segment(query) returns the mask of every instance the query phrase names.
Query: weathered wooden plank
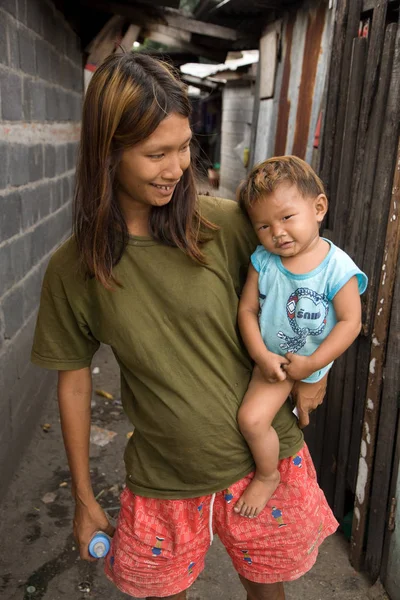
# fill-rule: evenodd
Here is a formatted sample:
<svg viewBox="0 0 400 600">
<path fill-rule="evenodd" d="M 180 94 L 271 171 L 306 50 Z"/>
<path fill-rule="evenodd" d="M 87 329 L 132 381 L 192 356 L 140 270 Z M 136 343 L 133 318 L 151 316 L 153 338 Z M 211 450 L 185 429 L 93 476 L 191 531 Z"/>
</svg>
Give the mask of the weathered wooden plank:
<svg viewBox="0 0 400 600">
<path fill-rule="evenodd" d="M 223 26 L 201 21 L 187 17 L 172 9 L 165 8 L 164 11 L 165 18 L 168 24 L 169 25 L 182 30 L 210 37 L 234 41 L 238 39 L 239 35 L 236 30 Z"/>
<path fill-rule="evenodd" d="M 333 507 L 334 513 L 339 522 L 345 517 L 345 511 L 346 491 L 348 487 L 346 476 L 347 474 L 349 451 L 353 430 L 353 412 L 356 395 L 355 391 L 357 351 L 358 347 L 358 339 L 346 353 L 345 357 L 344 374 L 339 374 L 344 380 L 343 387 L 342 404 L 340 418 L 339 438 L 337 456 L 337 461 L 335 490 Z"/>
<path fill-rule="evenodd" d="M 358 126 L 367 52 L 367 40 L 364 38 L 354 38 L 353 43 L 350 72 L 348 86 L 347 100 L 344 104 L 346 106 L 341 149 L 340 165 L 338 176 L 337 198 L 335 204 L 335 214 L 334 218 L 335 232 L 335 242 L 342 246 L 346 228 L 344 226 L 347 222 L 347 216 L 351 200 L 350 196 L 354 159 L 354 155 L 357 137 Z"/>
<path fill-rule="evenodd" d="M 398 230 L 398 221 L 393 212 L 396 199 L 392 197 L 392 206 L 388 218 L 386 239 L 378 293 L 379 299 L 375 311 L 369 367 L 369 373 L 364 415 L 354 513 L 355 518 L 353 522 L 350 560 L 356 569 L 360 569 L 362 564 L 364 538 L 365 534 L 374 456 L 377 426 L 379 415 L 382 386 L 383 366 L 385 358 L 387 336 L 392 300 L 392 294 L 395 278 L 395 261 L 397 257 L 400 238 Z M 388 140 L 387 135 L 389 127 L 394 135 L 397 147 L 399 135 L 399 105 L 398 100 L 400 88 L 400 35 L 397 35 L 392 77 L 389 93 L 387 115 L 381 142 L 381 150 L 382 162 L 389 163 L 389 167 L 385 168 L 385 176 L 381 176 L 379 163 L 374 189 L 379 196 L 380 201 L 384 207 L 386 199 L 387 182 L 393 149 L 387 147 Z M 397 122 L 393 123 L 393 115 L 397 115 Z M 392 185 L 393 169 L 392 167 L 390 181 Z M 392 247 L 395 242 L 398 248 Z M 387 215 L 389 211 L 381 211 Z M 373 222 L 378 218 L 375 214 Z M 371 242 L 367 247 L 374 246 Z"/>
<path fill-rule="evenodd" d="M 373 580 L 377 579 L 380 570 L 383 546 L 385 522 L 387 517 L 388 495 L 390 484 L 392 462 L 396 429 L 398 407 L 398 391 L 400 387 L 400 371 L 399 367 L 400 355 L 400 313 L 398 309 L 400 300 L 400 256 L 399 252 L 400 242 L 400 230 L 399 226 L 400 206 L 400 142 L 397 157 L 397 163 L 392 190 L 392 195 L 385 247 L 385 255 L 388 261 L 384 264 L 387 278 L 394 277 L 397 269 L 398 273 L 391 310 L 390 326 L 382 391 L 381 407 L 373 476 L 368 528 L 368 535 L 366 553 L 366 564 L 369 574 Z M 381 339 L 373 337 L 373 345 L 381 344 Z M 380 329 L 379 334 L 386 334 Z"/>
<path fill-rule="evenodd" d="M 326 104 L 323 116 L 323 136 L 321 142 L 320 174 L 326 188 L 327 193 L 333 210 L 335 199 L 331 192 L 331 188 L 333 179 L 332 166 L 335 142 L 337 134 L 340 138 L 342 132 L 338 130 L 337 115 L 342 86 L 347 90 L 344 79 L 344 73 L 342 76 L 343 60 L 347 65 L 347 60 L 350 61 L 351 43 L 353 38 L 358 34 L 353 24 L 348 28 L 348 17 L 354 3 L 349 0 L 340 0 L 337 4 L 335 19 L 334 31 L 332 43 L 332 50 L 329 73 L 326 98 Z M 330 218 L 328 216 L 328 225 L 331 230 Z M 346 57 L 344 56 L 345 52 L 345 45 L 348 53 Z M 350 65 L 349 61 L 347 68 L 347 75 Z"/>
<path fill-rule="evenodd" d="M 372 108 L 377 88 L 381 59 L 385 37 L 385 31 L 387 7 L 388 0 L 382 0 L 373 12 L 373 16 L 372 23 L 369 34 L 369 45 L 366 72 L 359 124 L 356 151 L 356 157 L 354 167 L 352 189 L 351 194 L 353 196 L 357 195 L 360 185 L 364 165 L 367 137 L 367 131 L 370 120 Z"/>
<path fill-rule="evenodd" d="M 369 217 L 380 142 L 391 76 L 397 27 L 396 23 L 392 23 L 386 28 L 383 52 L 377 92 L 367 133 L 366 146 L 360 184 L 356 194 L 352 199 L 347 220 L 345 250 L 353 257 L 357 264 L 362 262 L 368 233 L 368 221 Z"/>
<path fill-rule="evenodd" d="M 344 43 L 344 53 L 341 68 L 339 94 L 336 118 L 336 131 L 333 150 L 331 170 L 330 193 L 330 197 L 332 209 L 336 207 L 336 204 L 343 200 L 340 196 L 337 188 L 339 181 L 339 173 L 342 162 L 342 149 L 346 149 L 346 156 L 350 155 L 347 150 L 344 144 L 344 134 L 348 93 L 354 38 L 357 38 L 361 11 L 361 0 L 355 0 L 350 3 L 347 19 L 346 32 Z M 329 217 L 330 228 L 334 230 L 336 242 L 336 232 L 343 230 L 342 223 L 336 221 L 336 211 L 332 211 Z"/>
<path fill-rule="evenodd" d="M 334 498 L 336 478 L 338 446 L 340 429 L 340 417 L 342 409 L 342 400 L 343 396 L 345 356 L 341 356 L 334 364 L 329 375 L 329 383 L 327 392 L 324 442 L 321 449 L 322 454 L 320 471 L 321 473 L 320 482 L 329 503 L 332 508 L 334 504 Z"/>
<path fill-rule="evenodd" d="M 379 150 L 379 156 L 372 197 L 371 213 L 368 225 L 368 242 L 365 249 L 363 265 L 370 279 L 370 283 L 366 297 L 366 320 L 364 326 L 367 333 L 372 327 L 372 320 L 376 299 L 376 286 L 380 275 L 379 268 L 381 257 L 381 250 L 389 204 L 384 204 L 384 199 L 390 197 L 398 138 L 400 131 L 400 24 L 399 21 L 396 38 L 391 80 L 389 90 L 384 123 Z"/>
</svg>

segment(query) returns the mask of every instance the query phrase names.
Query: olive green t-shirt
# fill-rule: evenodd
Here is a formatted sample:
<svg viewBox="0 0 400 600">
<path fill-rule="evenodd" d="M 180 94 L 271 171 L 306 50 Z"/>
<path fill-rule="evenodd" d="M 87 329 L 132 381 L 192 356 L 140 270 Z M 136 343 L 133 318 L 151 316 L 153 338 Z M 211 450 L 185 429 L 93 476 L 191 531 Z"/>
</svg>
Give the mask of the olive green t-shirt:
<svg viewBox="0 0 400 600">
<path fill-rule="evenodd" d="M 70 238 L 51 258 L 44 280 L 31 360 L 36 364 L 49 369 L 72 370 L 88 367 L 100 342 L 111 346 L 121 370 L 121 391 L 123 408 L 136 430 L 126 446 L 125 459 L 128 486 L 135 493 L 146 497 L 165 498 L 195 497 L 224 489 L 250 472 L 255 467 L 248 447 L 238 429 L 237 412 L 249 381 L 252 366 L 238 334 L 237 321 L 238 298 L 245 278 L 250 255 L 256 244 L 253 230 L 235 202 L 200 196 L 199 204 L 202 214 L 221 228 L 203 248 L 209 264 L 200 266 L 178 249 L 162 245 L 150 238 L 130 236 L 128 245 L 115 269 L 115 275 L 124 287 L 109 291 L 94 279 L 85 279 L 79 272 L 77 250 L 74 238 Z M 303 436 L 289 407 L 286 403 L 273 422 L 280 439 L 281 457 L 292 456 L 302 447 Z"/>
</svg>

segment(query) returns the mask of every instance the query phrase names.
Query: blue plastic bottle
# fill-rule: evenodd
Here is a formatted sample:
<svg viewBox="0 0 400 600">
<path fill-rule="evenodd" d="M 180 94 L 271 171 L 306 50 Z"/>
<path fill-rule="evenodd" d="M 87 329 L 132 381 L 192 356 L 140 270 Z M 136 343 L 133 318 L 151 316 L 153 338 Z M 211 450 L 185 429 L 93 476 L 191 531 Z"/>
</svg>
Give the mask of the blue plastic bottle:
<svg viewBox="0 0 400 600">
<path fill-rule="evenodd" d="M 97 558 L 102 558 L 106 556 L 110 549 L 111 539 L 108 535 L 101 531 L 99 531 L 94 534 L 89 544 L 89 553 L 92 557 Z"/>
</svg>

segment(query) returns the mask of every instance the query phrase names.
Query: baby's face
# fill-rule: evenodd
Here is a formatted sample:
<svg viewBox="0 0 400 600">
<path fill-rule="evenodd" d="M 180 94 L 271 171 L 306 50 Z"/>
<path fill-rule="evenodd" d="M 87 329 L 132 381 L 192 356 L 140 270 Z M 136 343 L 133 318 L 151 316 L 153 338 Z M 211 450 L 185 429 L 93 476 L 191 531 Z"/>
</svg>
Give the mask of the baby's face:
<svg viewBox="0 0 400 600">
<path fill-rule="evenodd" d="M 326 213 L 327 207 L 326 197 L 322 194 L 315 198 L 302 196 L 296 186 L 283 183 L 272 193 L 255 203 L 249 211 L 249 215 L 260 242 L 269 252 L 285 257 L 291 257 L 308 250 L 319 235 L 319 227 Z"/>
</svg>

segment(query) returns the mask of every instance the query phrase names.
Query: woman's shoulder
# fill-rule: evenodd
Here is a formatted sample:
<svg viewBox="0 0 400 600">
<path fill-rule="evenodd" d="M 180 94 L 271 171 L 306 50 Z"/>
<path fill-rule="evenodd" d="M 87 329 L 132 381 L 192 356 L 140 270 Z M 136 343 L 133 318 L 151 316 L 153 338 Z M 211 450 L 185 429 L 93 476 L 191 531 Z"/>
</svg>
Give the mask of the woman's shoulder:
<svg viewBox="0 0 400 600">
<path fill-rule="evenodd" d="M 76 282 L 81 279 L 85 280 L 79 276 L 80 270 L 80 259 L 75 237 L 71 236 L 59 246 L 59 248 L 54 252 L 49 261 L 45 275 L 44 284 L 52 287 L 56 285 L 56 281 L 64 281 L 72 276 L 72 279 Z"/>
<path fill-rule="evenodd" d="M 232 223 L 232 220 L 249 223 L 247 217 L 240 208 L 236 201 L 212 196 L 199 195 L 199 208 L 201 215 L 218 225 L 222 226 L 228 223 Z"/>
</svg>

